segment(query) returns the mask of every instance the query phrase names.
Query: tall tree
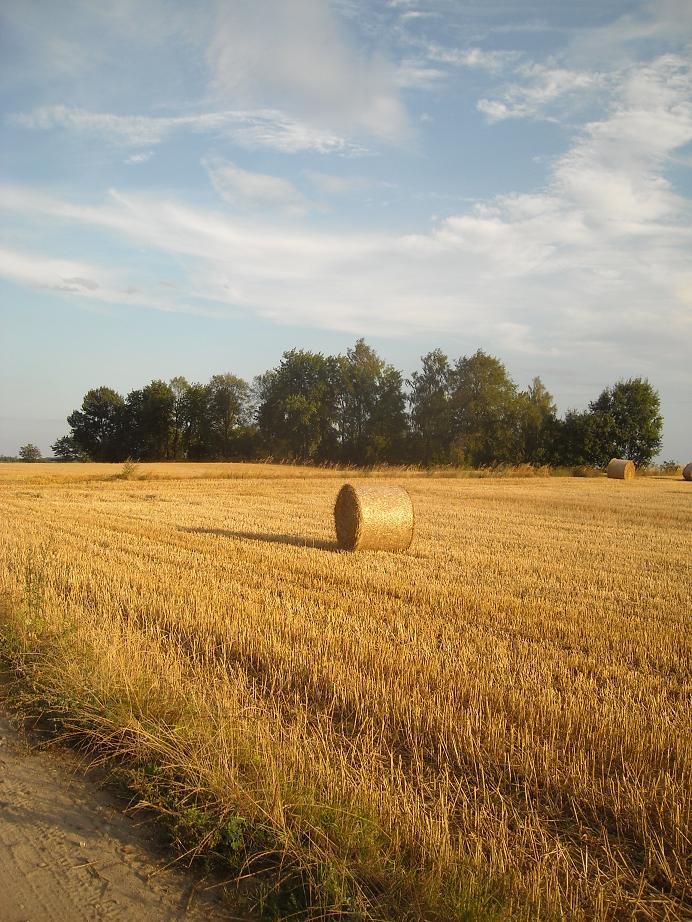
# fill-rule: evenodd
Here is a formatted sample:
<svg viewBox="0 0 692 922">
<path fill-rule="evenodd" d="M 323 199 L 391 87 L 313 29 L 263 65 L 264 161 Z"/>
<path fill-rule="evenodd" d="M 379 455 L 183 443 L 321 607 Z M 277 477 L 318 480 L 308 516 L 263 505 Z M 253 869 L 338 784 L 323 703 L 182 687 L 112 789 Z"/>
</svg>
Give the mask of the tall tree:
<svg viewBox="0 0 692 922">
<path fill-rule="evenodd" d="M 515 407 L 516 389 L 503 364 L 496 358 L 479 349 L 473 356 L 460 358 L 454 367 L 452 403 L 456 449 L 461 460 L 474 466 L 484 465 L 496 461 L 513 461 L 516 457 Z"/>
<path fill-rule="evenodd" d="M 77 410 L 68 416 L 67 421 L 71 428 L 74 441 L 80 452 L 95 461 L 122 461 L 128 454 L 124 451 L 123 442 L 124 402 L 122 396 L 107 386 L 87 391 L 82 403 L 81 410 Z"/>
<path fill-rule="evenodd" d="M 660 397 L 647 379 L 638 377 L 619 381 L 610 388 L 606 388 L 589 407 L 595 421 L 598 436 L 594 449 L 594 462 L 604 467 L 611 457 L 621 457 L 629 459 L 640 465 L 649 463 L 660 450 L 663 421 L 660 411 Z"/>
<path fill-rule="evenodd" d="M 185 409 L 186 399 L 190 386 L 185 377 L 181 376 L 176 376 L 169 381 L 169 385 L 173 398 L 170 425 L 170 455 L 173 460 L 178 460 L 185 457 L 183 444 L 185 423 Z"/>
<path fill-rule="evenodd" d="M 391 460 L 402 454 L 406 431 L 405 398 L 403 392 L 403 380 L 400 373 L 381 359 L 379 355 L 361 338 L 339 359 L 338 404 L 338 424 L 342 458 L 356 464 L 373 463 L 384 460 Z"/>
<path fill-rule="evenodd" d="M 438 348 L 421 357 L 422 369 L 413 373 L 409 381 L 410 389 L 409 398 L 412 434 L 416 456 L 425 464 L 446 463 L 450 458 L 450 446 L 453 435 L 453 413 L 451 401 L 452 391 L 452 369 L 447 356 Z"/>
<path fill-rule="evenodd" d="M 532 463 L 547 463 L 550 458 L 552 436 L 557 410 L 553 397 L 545 387 L 539 377 L 535 377 L 528 388 L 517 395 L 515 410 L 517 429 L 517 460 Z"/>
<path fill-rule="evenodd" d="M 41 460 L 41 451 L 34 443 L 28 443 L 19 448 L 19 458 L 25 462 L 36 462 Z"/>
<path fill-rule="evenodd" d="M 143 389 L 144 407 L 144 420 L 146 435 L 147 456 L 154 460 L 168 460 L 172 457 L 171 442 L 175 395 L 169 384 L 162 380 L 154 380 Z"/>
<path fill-rule="evenodd" d="M 601 465 L 602 449 L 599 448 L 599 434 L 597 430 L 597 421 L 593 413 L 589 411 L 582 411 L 570 410 L 565 415 L 564 419 L 559 421 L 555 427 L 551 463 L 567 465 Z"/>
<path fill-rule="evenodd" d="M 207 387 L 207 402 L 209 417 L 209 425 L 214 455 L 221 458 L 228 458 L 233 456 L 235 449 L 235 442 L 239 427 L 247 423 L 250 392 L 249 384 L 232 373 L 213 375 Z"/>
<path fill-rule="evenodd" d="M 181 401 L 179 411 L 182 430 L 182 452 L 184 457 L 193 460 L 200 460 L 212 457 L 213 449 L 210 421 L 209 404 L 209 393 L 208 386 L 200 383 L 191 383 L 180 397 Z"/>
<path fill-rule="evenodd" d="M 395 463 L 405 461 L 410 454 L 408 447 L 409 431 L 406 410 L 406 399 L 403 388 L 404 382 L 402 374 L 390 364 L 384 364 L 377 382 L 376 401 L 372 411 L 369 423 L 369 433 L 365 459 L 366 463 L 375 463 L 382 462 Z"/>
<path fill-rule="evenodd" d="M 256 415 L 261 435 L 268 450 L 279 457 L 303 461 L 328 459 L 334 456 L 336 433 L 338 364 L 335 359 L 316 353 L 295 349 L 284 353 L 279 366 L 258 377 L 255 382 L 257 408 Z"/>
<path fill-rule="evenodd" d="M 66 435 L 59 438 L 51 445 L 51 449 L 56 457 L 64 461 L 70 461 L 79 460 L 82 456 L 77 445 L 72 435 Z"/>
<path fill-rule="evenodd" d="M 151 461 L 168 460 L 172 457 L 171 446 L 175 396 L 170 386 L 162 380 L 154 380 L 142 389 L 130 392 L 127 397 L 124 417 L 125 423 L 122 444 L 128 456 Z"/>
</svg>

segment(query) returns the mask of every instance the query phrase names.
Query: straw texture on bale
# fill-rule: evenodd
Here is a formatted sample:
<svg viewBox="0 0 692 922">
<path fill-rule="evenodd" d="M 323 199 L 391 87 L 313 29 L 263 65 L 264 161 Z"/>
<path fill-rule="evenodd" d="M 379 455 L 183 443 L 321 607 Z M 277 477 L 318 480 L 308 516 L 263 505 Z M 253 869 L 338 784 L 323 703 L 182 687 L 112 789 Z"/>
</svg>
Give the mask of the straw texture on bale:
<svg viewBox="0 0 692 922">
<path fill-rule="evenodd" d="M 410 497 L 406 489 L 400 486 L 383 484 L 363 484 L 355 486 L 347 483 L 342 486 L 337 497 L 334 509 L 335 526 L 338 544 L 341 548 L 351 550 L 362 549 L 395 551 L 408 549 L 413 538 L 414 524 L 414 513 Z"/>
<path fill-rule="evenodd" d="M 683 478 L 687 481 L 692 481 L 692 461 L 683 468 Z"/>
<path fill-rule="evenodd" d="M 635 477 L 635 464 L 630 460 L 612 458 L 607 467 L 607 477 L 613 479 L 619 479 L 628 480 Z"/>
</svg>

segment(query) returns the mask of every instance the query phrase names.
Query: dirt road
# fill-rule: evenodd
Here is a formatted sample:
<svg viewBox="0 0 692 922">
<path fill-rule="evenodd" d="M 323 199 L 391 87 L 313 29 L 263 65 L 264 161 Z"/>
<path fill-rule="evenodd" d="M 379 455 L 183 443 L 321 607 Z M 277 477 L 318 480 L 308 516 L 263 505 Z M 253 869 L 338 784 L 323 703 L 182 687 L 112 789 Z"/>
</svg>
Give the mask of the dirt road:
<svg viewBox="0 0 692 922">
<path fill-rule="evenodd" d="M 77 761 L 68 753 L 38 750 L 29 746 L 0 711 L 0 922 L 161 922 L 237 919 L 222 907 L 214 891 L 203 892 L 196 877 L 165 866 L 168 859 L 160 849 L 151 830 L 123 814 L 121 803 L 80 772 Z"/>
</svg>

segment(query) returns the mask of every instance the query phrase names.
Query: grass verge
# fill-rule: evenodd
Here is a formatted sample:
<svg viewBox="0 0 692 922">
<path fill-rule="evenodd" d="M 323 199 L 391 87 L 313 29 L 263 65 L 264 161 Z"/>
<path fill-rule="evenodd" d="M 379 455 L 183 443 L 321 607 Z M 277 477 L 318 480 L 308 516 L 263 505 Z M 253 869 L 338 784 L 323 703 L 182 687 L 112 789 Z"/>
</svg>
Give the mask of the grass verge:
<svg viewBox="0 0 692 922">
<path fill-rule="evenodd" d="M 336 918 L 352 922 L 471 922 L 511 918 L 499 885 L 460 872 L 457 879 L 441 879 L 432 868 L 418 868 L 415 854 L 403 852 L 385 831 L 378 816 L 309 788 L 299 777 L 279 777 L 265 755 L 262 729 L 240 714 L 237 724 L 219 734 L 218 706 L 208 688 L 191 691 L 189 653 L 177 648 L 174 638 L 120 624 L 108 632 L 109 655 L 104 655 L 103 637 L 90 626 L 43 609 L 41 568 L 29 569 L 23 596 L 0 598 L 0 658 L 11 678 L 2 691 L 5 702 L 19 715 L 40 722 L 57 742 L 75 747 L 92 763 L 107 769 L 114 784 L 125 785 L 139 807 L 156 811 L 176 859 L 233 875 L 229 897 L 253 919 L 313 922 Z"/>
</svg>

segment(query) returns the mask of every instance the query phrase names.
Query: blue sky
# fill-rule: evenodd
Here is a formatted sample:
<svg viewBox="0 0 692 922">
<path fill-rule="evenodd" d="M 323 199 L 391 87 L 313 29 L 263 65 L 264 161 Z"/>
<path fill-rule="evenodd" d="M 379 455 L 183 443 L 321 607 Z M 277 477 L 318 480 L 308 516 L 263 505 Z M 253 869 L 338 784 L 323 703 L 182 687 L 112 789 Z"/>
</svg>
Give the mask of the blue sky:
<svg viewBox="0 0 692 922">
<path fill-rule="evenodd" d="M 663 458 L 692 459 L 692 4 L 687 0 L 535 0 L 179 0 L 3 0 L 0 9 L 0 454 L 14 454 L 24 441 L 35 441 L 45 454 L 88 389 L 105 383 L 124 393 L 151 380 L 180 374 L 197 381 L 226 370 L 250 378 L 277 363 L 283 350 L 296 346 L 337 353 L 363 335 L 388 361 L 410 374 L 422 354 L 440 345 L 453 359 L 481 347 L 502 359 L 521 388 L 539 374 L 563 410 L 582 407 L 620 377 L 647 375 L 661 395 L 665 422 Z"/>
</svg>

